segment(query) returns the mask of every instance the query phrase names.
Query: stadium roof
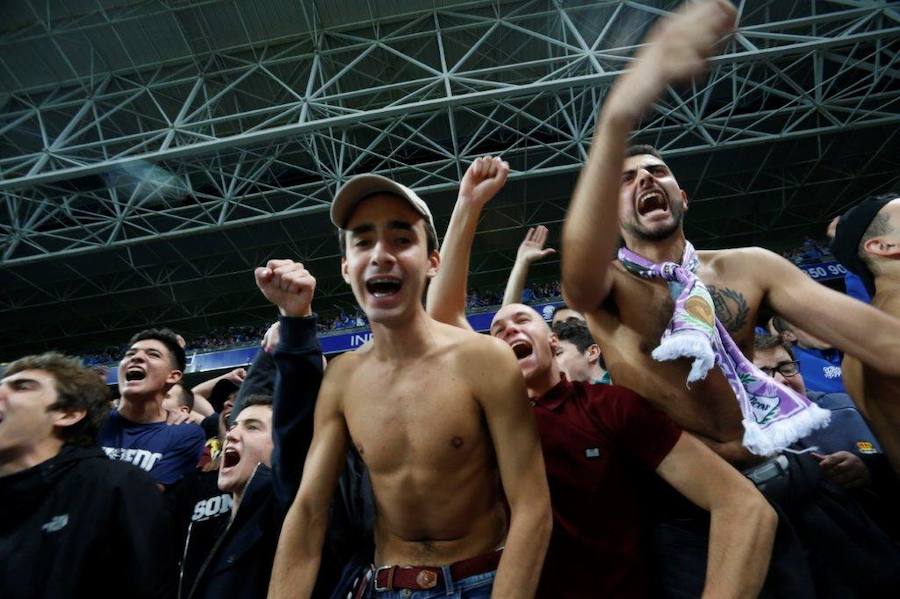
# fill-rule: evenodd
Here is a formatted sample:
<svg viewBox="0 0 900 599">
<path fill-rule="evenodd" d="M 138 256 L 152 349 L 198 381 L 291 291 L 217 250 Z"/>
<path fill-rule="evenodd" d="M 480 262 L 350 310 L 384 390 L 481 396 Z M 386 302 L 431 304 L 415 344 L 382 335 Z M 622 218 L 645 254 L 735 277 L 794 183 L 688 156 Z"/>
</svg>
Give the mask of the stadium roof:
<svg viewBox="0 0 900 599">
<path fill-rule="evenodd" d="M 417 189 L 432 204 L 440 231 L 447 223 L 459 177 L 474 156 L 500 153 L 512 164 L 511 182 L 485 212 L 472 259 L 473 285 L 495 284 L 505 278 L 526 225 L 548 224 L 556 241 L 571 190 L 590 141 L 597 109 L 614 78 L 627 66 L 649 23 L 678 2 L 536 0 L 488 1 L 70 0 L 46 3 L 24 0 L 0 5 L 0 337 L 0 358 L 49 347 L 70 348 L 118 340 L 142 326 L 168 324 L 191 334 L 213 326 L 273 316 L 252 283 L 251 268 L 275 256 L 302 259 L 320 280 L 316 305 L 353 302 L 338 274 L 338 247 L 325 213 L 336 188 L 353 173 L 377 171 Z M 897 134 L 900 117 L 900 12 L 892 1 L 740 1 L 740 27 L 704 80 L 668 91 L 634 137 L 662 149 L 691 200 L 687 231 L 698 247 L 756 244 L 775 246 L 822 232 L 826 222 L 864 194 L 895 187 L 900 174 Z M 536 277 L 554 277 L 559 265 L 549 262 L 534 269 Z"/>
</svg>

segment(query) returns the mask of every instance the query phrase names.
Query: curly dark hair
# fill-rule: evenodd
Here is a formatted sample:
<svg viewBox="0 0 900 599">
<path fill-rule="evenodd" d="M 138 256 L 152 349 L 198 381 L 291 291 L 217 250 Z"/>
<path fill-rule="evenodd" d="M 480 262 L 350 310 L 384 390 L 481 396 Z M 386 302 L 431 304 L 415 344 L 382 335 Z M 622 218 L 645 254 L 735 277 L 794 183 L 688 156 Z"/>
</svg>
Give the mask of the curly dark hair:
<svg viewBox="0 0 900 599">
<path fill-rule="evenodd" d="M 84 446 L 95 446 L 96 438 L 103 421 L 111 409 L 109 388 L 95 370 L 82 365 L 79 359 L 52 352 L 42 354 L 25 356 L 9 364 L 3 376 L 7 376 L 28 370 L 39 370 L 47 373 L 54 378 L 57 395 L 56 401 L 48 407 L 48 411 L 73 411 L 82 410 L 86 412 L 85 417 L 75 423 L 62 429 L 60 435 L 65 444 Z"/>
</svg>

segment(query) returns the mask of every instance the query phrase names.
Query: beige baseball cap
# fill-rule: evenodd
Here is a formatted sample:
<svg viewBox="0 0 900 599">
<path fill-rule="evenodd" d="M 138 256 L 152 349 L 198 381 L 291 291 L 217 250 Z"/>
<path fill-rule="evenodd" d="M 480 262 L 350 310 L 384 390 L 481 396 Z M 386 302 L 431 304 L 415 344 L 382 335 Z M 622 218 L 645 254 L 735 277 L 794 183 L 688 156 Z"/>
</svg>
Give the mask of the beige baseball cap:
<svg viewBox="0 0 900 599">
<path fill-rule="evenodd" d="M 406 200 L 425 220 L 426 232 L 433 238 L 435 247 L 438 247 L 438 239 L 432 214 L 426 202 L 419 197 L 414 191 L 405 186 L 380 175 L 372 174 L 355 175 L 345 183 L 338 191 L 331 206 L 330 217 L 333 224 L 340 229 L 345 229 L 350 216 L 357 205 L 365 198 L 378 193 L 388 193 Z"/>
</svg>

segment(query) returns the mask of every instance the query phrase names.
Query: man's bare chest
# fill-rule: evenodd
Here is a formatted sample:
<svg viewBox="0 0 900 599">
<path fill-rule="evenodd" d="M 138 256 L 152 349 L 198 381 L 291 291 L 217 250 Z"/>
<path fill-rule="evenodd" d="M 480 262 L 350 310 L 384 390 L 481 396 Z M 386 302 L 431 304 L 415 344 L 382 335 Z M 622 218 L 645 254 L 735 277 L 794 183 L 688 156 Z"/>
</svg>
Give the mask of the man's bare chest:
<svg viewBox="0 0 900 599">
<path fill-rule="evenodd" d="M 647 347 L 641 349 L 649 352 L 656 346 L 672 317 L 675 306 L 673 291 L 667 283 L 659 279 L 646 280 L 621 271 L 617 278 L 613 297 L 618 321 L 637 333 Z M 709 270 L 701 270 L 699 274 L 711 297 L 716 317 L 742 349 L 749 350 L 753 340 L 753 331 L 763 294 L 747 282 L 721 276 Z"/>
<path fill-rule="evenodd" d="M 446 365 L 432 365 L 428 368 L 399 369 L 392 373 L 377 369 L 357 373 L 350 382 L 345 397 L 345 417 L 352 440 L 372 473 L 395 471 L 406 466 L 443 469 L 455 467 L 471 458 L 474 452 L 483 452 L 486 436 L 483 414 L 466 381 Z"/>
</svg>

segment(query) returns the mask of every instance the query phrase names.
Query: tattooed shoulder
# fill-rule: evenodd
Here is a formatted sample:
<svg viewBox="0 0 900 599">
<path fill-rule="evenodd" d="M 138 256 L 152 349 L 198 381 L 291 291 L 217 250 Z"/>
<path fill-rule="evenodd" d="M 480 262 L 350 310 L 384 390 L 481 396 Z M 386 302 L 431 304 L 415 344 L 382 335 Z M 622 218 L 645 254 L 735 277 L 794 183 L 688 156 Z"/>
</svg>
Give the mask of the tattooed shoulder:
<svg viewBox="0 0 900 599">
<path fill-rule="evenodd" d="M 713 300 L 717 318 L 726 328 L 730 333 L 734 333 L 740 330 L 746 325 L 749 314 L 749 306 L 743 294 L 736 290 L 725 287 L 720 288 L 708 284 L 708 289 Z"/>
</svg>

